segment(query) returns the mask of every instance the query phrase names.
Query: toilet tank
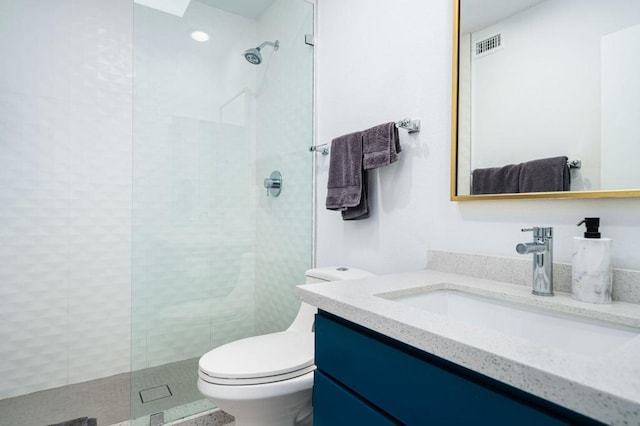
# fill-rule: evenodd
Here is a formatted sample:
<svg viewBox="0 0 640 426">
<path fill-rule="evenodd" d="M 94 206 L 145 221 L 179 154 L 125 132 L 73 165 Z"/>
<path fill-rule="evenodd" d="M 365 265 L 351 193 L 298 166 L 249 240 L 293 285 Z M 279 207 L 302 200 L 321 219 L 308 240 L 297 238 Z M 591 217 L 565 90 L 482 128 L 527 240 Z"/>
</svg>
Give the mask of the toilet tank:
<svg viewBox="0 0 640 426">
<path fill-rule="evenodd" d="M 341 266 L 332 266 L 328 267 L 324 267 L 311 269 L 306 272 L 306 283 L 311 283 L 335 281 L 350 280 L 368 277 L 369 276 L 373 276 L 374 274 L 360 269 Z"/>
<path fill-rule="evenodd" d="M 306 271 L 306 284 L 323 282 L 352 280 L 375 275 L 360 269 L 341 266 L 332 266 L 328 267 L 316 268 Z M 290 331 L 312 332 L 317 308 L 306 303 L 302 302 L 297 315 L 295 319 L 288 329 Z"/>
</svg>

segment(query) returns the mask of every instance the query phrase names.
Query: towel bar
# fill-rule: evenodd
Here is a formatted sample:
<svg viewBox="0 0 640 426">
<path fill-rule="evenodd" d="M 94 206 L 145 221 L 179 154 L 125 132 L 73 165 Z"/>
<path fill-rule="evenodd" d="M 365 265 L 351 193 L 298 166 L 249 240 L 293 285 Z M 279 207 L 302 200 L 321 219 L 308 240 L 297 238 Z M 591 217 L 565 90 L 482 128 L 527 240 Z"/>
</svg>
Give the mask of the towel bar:
<svg viewBox="0 0 640 426">
<path fill-rule="evenodd" d="M 396 122 L 396 126 L 399 128 L 403 128 L 408 130 L 408 134 L 409 133 L 419 132 L 420 130 L 421 125 L 420 120 L 413 120 L 409 118 L 404 119 Z"/>
<path fill-rule="evenodd" d="M 421 124 L 420 120 L 413 120 L 409 118 L 404 119 L 396 122 L 396 127 L 406 129 L 409 133 L 420 132 Z M 320 152 L 325 156 L 329 154 L 329 144 L 321 144 L 323 145 L 311 146 L 309 149 L 310 152 Z"/>
<path fill-rule="evenodd" d="M 581 167 L 581 160 L 567 160 L 567 165 L 569 168 L 570 169 L 580 169 Z M 471 177 L 473 175 L 473 171 L 471 171 L 470 173 Z"/>
<path fill-rule="evenodd" d="M 324 145 L 311 146 L 309 149 L 310 152 L 320 152 L 325 156 L 329 154 L 329 144 L 322 144 Z"/>
</svg>

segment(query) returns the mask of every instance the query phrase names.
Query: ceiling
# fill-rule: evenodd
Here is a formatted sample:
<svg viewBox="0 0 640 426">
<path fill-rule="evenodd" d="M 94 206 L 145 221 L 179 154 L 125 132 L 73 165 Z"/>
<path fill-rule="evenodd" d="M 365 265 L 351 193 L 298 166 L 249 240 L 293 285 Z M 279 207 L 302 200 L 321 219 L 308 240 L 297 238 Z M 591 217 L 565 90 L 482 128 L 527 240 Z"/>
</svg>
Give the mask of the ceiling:
<svg viewBox="0 0 640 426">
<path fill-rule="evenodd" d="M 505 18 L 516 14 L 546 0 L 461 0 L 460 27 L 460 33 L 463 34 L 477 31 Z"/>
<path fill-rule="evenodd" d="M 135 3 L 166 13 L 181 17 L 183 16 L 190 3 L 191 0 L 134 0 Z"/>
<path fill-rule="evenodd" d="M 238 15 L 253 19 L 258 18 L 275 0 L 195 0 L 201 3 Z"/>
</svg>

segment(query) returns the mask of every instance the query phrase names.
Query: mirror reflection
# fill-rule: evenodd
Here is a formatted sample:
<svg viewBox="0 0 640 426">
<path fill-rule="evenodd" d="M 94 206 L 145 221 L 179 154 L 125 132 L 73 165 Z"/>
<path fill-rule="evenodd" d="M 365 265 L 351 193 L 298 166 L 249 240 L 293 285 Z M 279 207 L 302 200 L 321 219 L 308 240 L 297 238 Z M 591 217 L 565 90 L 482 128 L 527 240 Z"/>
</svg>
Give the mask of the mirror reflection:
<svg viewBox="0 0 640 426">
<path fill-rule="evenodd" d="M 640 0 L 460 0 L 457 133 L 456 195 L 569 191 L 629 190 L 640 186 L 640 84 Z"/>
</svg>

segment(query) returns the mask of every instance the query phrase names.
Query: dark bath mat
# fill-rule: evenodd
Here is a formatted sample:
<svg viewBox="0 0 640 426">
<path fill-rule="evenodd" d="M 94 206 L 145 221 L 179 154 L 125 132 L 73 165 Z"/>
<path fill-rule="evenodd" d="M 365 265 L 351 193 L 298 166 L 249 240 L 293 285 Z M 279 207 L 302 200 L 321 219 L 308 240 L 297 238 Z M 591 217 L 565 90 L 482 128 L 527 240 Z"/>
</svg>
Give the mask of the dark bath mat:
<svg viewBox="0 0 640 426">
<path fill-rule="evenodd" d="M 75 419 L 66 421 L 59 423 L 47 425 L 48 426 L 97 426 L 97 420 L 94 418 L 83 417 Z"/>
</svg>

